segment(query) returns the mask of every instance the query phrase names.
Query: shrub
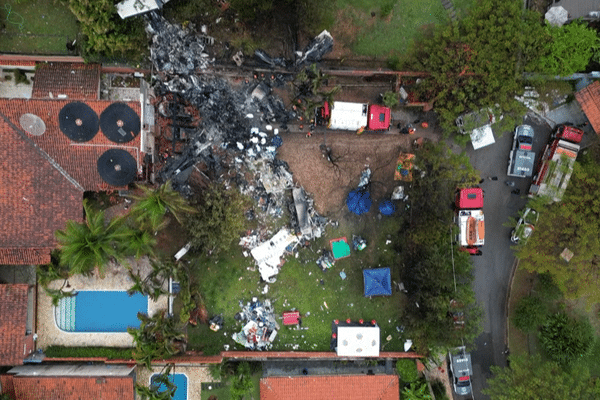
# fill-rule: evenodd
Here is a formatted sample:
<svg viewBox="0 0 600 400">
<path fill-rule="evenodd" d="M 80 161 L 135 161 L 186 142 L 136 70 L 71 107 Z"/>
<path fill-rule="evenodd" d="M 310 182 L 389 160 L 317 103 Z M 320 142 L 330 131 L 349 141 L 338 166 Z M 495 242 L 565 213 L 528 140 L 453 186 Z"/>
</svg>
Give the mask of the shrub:
<svg viewBox="0 0 600 400">
<path fill-rule="evenodd" d="M 383 94 L 382 101 L 385 106 L 391 108 L 395 106 L 399 103 L 398 94 L 391 91 L 388 91 Z"/>
<path fill-rule="evenodd" d="M 533 296 L 526 296 L 519 300 L 516 306 L 513 317 L 513 322 L 518 329 L 526 333 L 534 332 L 538 327 L 544 323 L 547 317 L 548 310 L 546 304 L 538 298 Z"/>
<path fill-rule="evenodd" d="M 43 352 L 47 357 L 60 358 L 68 358 L 72 357 L 83 358 L 99 357 L 111 359 L 133 360 L 132 348 L 93 347 L 74 347 L 50 346 Z"/>
<path fill-rule="evenodd" d="M 399 359 L 396 363 L 396 369 L 401 379 L 405 383 L 410 383 L 416 381 L 418 378 L 418 373 L 415 361 L 412 359 Z"/>
<path fill-rule="evenodd" d="M 569 317 L 565 312 L 559 312 L 548 317 L 547 321 L 542 327 L 539 334 L 540 343 L 549 357 L 563 365 L 566 365 L 574 361 L 575 357 L 583 357 L 590 351 L 594 340 L 594 334 L 592 326 L 587 318 L 577 318 Z"/>
<path fill-rule="evenodd" d="M 536 294 L 541 298 L 548 301 L 558 300 L 562 297 L 562 293 L 560 289 L 556 284 L 551 274 L 547 272 L 538 275 L 537 280 L 535 287 Z"/>
<path fill-rule="evenodd" d="M 432 389 L 436 400 L 449 400 L 447 394 L 445 385 L 439 380 L 434 380 L 436 381 L 431 382 Z"/>
</svg>

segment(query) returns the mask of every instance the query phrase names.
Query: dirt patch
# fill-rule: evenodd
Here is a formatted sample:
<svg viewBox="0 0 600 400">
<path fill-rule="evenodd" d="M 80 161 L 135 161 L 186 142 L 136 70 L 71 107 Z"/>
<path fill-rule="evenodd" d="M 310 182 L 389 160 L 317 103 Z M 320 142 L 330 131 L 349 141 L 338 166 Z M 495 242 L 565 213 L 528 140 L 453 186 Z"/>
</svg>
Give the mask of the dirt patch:
<svg viewBox="0 0 600 400">
<path fill-rule="evenodd" d="M 322 132 L 315 132 L 309 139 L 302 133 L 282 134 L 283 145 L 278 151 L 278 158 L 287 162 L 294 175 L 294 181 L 314 196 L 316 209 L 322 214 L 338 216 L 346 211 L 345 202 L 348 192 L 357 186 L 362 170 L 368 165 L 372 172 L 371 197 L 375 203 L 389 196 L 398 182 L 393 179 L 399 152 L 409 150 L 412 136 L 395 134 L 364 134 L 360 136 L 350 132 Z M 332 157 L 335 161 L 335 165 L 327 161 L 320 148 L 325 141 L 332 150 Z"/>
</svg>

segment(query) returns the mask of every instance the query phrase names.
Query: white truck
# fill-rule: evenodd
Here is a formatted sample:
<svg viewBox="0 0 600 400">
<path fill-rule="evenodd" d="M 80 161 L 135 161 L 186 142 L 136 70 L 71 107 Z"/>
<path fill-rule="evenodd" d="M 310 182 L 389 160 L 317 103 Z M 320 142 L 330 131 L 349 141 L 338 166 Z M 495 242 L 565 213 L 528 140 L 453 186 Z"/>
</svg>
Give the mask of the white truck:
<svg viewBox="0 0 600 400">
<path fill-rule="evenodd" d="M 515 130 L 513 142 L 513 147 L 509 154 L 509 162 L 507 174 L 508 176 L 519 177 L 530 177 L 533 175 L 535 159 L 535 154 L 532 150 L 534 134 L 534 131 L 532 127 L 528 125 L 520 125 Z"/>
<path fill-rule="evenodd" d="M 317 108 L 316 114 L 318 125 L 326 125 L 329 129 L 336 130 L 343 130 L 358 131 L 362 130 L 377 131 L 389 130 L 391 122 L 391 112 L 390 108 L 379 105 L 371 105 L 364 103 L 358 103 L 335 101 L 330 106 L 327 102 L 321 107 Z"/>
</svg>

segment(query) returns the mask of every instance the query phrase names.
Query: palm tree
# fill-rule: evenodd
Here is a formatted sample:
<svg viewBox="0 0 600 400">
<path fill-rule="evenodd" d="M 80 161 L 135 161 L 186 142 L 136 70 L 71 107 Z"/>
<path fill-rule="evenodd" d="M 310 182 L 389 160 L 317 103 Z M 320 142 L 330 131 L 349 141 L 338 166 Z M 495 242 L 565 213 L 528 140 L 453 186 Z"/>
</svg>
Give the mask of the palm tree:
<svg viewBox="0 0 600 400">
<path fill-rule="evenodd" d="M 156 189 L 149 188 L 144 186 L 137 186 L 142 190 L 143 194 L 133 198 L 137 201 L 132 210 L 132 214 L 138 225 L 142 228 L 148 228 L 154 232 L 164 227 L 165 222 L 164 217 L 168 211 L 181 223 L 182 214 L 187 213 L 193 213 L 197 211 L 177 192 L 173 189 L 170 180 Z"/>
<path fill-rule="evenodd" d="M 126 237 L 124 241 L 127 245 L 125 254 L 133 256 L 138 259 L 145 255 L 153 256 L 154 252 L 154 247 L 157 242 L 156 238 L 151 232 L 128 227 L 125 231 L 126 233 Z"/>
<path fill-rule="evenodd" d="M 128 237 L 124 227 L 123 220 L 119 218 L 114 219 L 106 225 L 103 211 L 96 210 L 89 206 L 85 199 L 83 205 L 85 212 L 85 222 L 67 221 L 65 230 L 58 230 L 55 234 L 61 251 L 60 258 L 61 264 L 69 267 L 70 273 L 88 275 L 92 273 L 94 269 L 98 267 L 101 277 L 104 273 L 104 267 L 111 260 L 121 260 L 124 240 Z"/>
<path fill-rule="evenodd" d="M 141 400 L 171 400 L 174 396 L 177 388 L 174 383 L 170 378 L 170 374 L 174 364 L 168 364 L 159 374 L 153 375 L 150 386 L 144 386 L 143 384 L 137 383 L 135 389 Z"/>
<path fill-rule="evenodd" d="M 183 327 L 173 318 L 167 315 L 164 310 L 151 317 L 138 313 L 138 318 L 141 322 L 139 329 L 128 328 L 128 333 L 133 336 L 135 348 L 133 356 L 137 363 L 151 369 L 151 364 L 154 359 L 164 359 L 174 355 L 182 351 L 181 343 L 185 338 L 183 331 Z"/>
</svg>

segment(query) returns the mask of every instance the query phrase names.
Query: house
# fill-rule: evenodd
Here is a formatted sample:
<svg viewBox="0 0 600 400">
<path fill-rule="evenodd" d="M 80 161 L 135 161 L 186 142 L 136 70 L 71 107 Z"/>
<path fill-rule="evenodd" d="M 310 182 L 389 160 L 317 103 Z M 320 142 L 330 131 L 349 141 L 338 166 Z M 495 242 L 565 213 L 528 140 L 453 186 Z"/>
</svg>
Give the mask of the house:
<svg viewBox="0 0 600 400">
<path fill-rule="evenodd" d="M 67 220 L 83 220 L 82 202 L 84 191 L 103 191 L 123 189 L 144 173 L 144 158 L 153 153 L 153 141 L 145 116 L 153 113 L 146 100 L 131 102 L 116 102 L 100 99 L 100 66 L 66 63 L 40 63 L 36 70 L 31 99 L 0 98 L 0 139 L 4 145 L 0 150 L 2 185 L 0 193 L 0 212 L 3 229 L 0 235 L 0 264 L 14 265 L 43 264 L 50 262 L 50 253 L 56 246 L 54 235 L 56 230 L 63 229 Z"/>
<path fill-rule="evenodd" d="M 135 366 L 95 364 L 58 364 L 56 365 L 25 365 L 13 368 L 5 374 L 0 375 L 1 393 L 5 393 L 14 400 L 28 400 L 49 399 L 72 400 L 88 399 L 103 400 L 135 400 Z"/>
<path fill-rule="evenodd" d="M 594 131 L 598 134 L 600 134 L 600 81 L 594 81 L 594 82 L 575 93 L 575 97 L 584 113 L 589 121 Z"/>
<path fill-rule="evenodd" d="M 28 298 L 33 306 L 33 297 L 34 293 L 32 286 L 25 284 L 0 284 L 0 366 L 10 366 L 21 365 L 28 356 L 32 354 L 35 349 L 34 336 L 32 333 L 33 319 L 33 307 L 28 307 Z"/>
<path fill-rule="evenodd" d="M 326 376 L 314 376 L 269 377 L 260 379 L 260 400 L 288 400 L 297 399 L 300 393 L 303 400 L 318 400 L 322 399 L 341 400 L 397 400 L 399 396 L 400 386 L 398 375 L 372 375 Z"/>
</svg>

